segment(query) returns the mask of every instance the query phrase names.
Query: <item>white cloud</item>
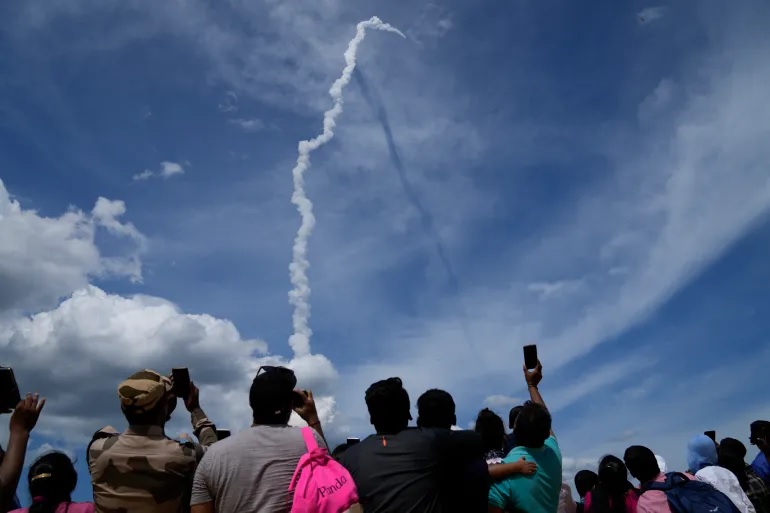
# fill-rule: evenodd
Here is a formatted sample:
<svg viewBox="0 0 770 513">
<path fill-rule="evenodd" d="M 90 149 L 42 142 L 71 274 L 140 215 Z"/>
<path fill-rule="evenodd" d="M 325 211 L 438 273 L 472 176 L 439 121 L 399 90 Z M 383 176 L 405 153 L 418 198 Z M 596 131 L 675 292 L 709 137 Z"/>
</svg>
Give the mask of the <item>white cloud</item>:
<svg viewBox="0 0 770 513">
<path fill-rule="evenodd" d="M 556 298 L 579 291 L 584 285 L 584 280 L 559 280 L 561 281 L 549 282 L 539 282 L 531 283 L 527 286 L 527 290 L 539 296 L 540 299 L 545 300 Z"/>
<path fill-rule="evenodd" d="M 145 181 L 152 177 L 154 174 L 154 172 L 150 170 L 144 170 L 144 171 L 135 175 L 131 178 L 135 181 Z"/>
<path fill-rule="evenodd" d="M 160 176 L 166 179 L 176 175 L 183 174 L 184 170 L 181 164 L 173 162 L 167 161 L 161 162 L 161 167 Z"/>
<path fill-rule="evenodd" d="M 503 395 L 490 395 L 484 399 L 483 404 L 493 410 L 500 409 L 511 408 L 518 405 L 522 404 L 524 401 L 520 398 Z"/>
<path fill-rule="evenodd" d="M 184 174 L 185 170 L 182 164 L 170 161 L 164 161 L 160 163 L 160 170 L 156 172 L 148 169 L 145 170 L 141 173 L 137 174 L 132 177 L 133 181 L 146 181 L 154 177 L 159 177 L 164 179 L 168 179 L 174 176 Z M 191 167 L 190 162 L 185 162 L 186 167 Z"/>
<path fill-rule="evenodd" d="M 99 198 L 90 215 L 74 208 L 58 217 L 45 217 L 32 210 L 25 210 L 18 202 L 11 199 L 0 179 L 0 285 L 0 314 L 10 310 L 32 311 L 50 306 L 76 288 L 84 286 L 91 277 L 127 277 L 135 281 L 141 281 L 142 275 L 140 255 L 145 245 L 143 236 L 129 223 L 121 223 L 118 219 L 125 211 L 125 205 L 121 202 Z M 105 229 L 114 236 L 128 239 L 133 243 L 131 249 L 117 257 L 104 257 L 94 242 L 98 229 Z"/>
<path fill-rule="evenodd" d="M 240 127 L 242 129 L 247 132 L 256 132 L 264 130 L 268 128 L 266 124 L 261 120 L 255 118 L 251 119 L 238 118 L 229 120 L 229 122 Z"/>
<path fill-rule="evenodd" d="M 668 8 L 665 6 L 651 6 L 653 7 L 648 7 L 637 13 L 637 18 L 640 24 L 650 23 L 662 18 L 665 15 Z"/>
<path fill-rule="evenodd" d="M 222 101 L 218 106 L 219 111 L 227 113 L 233 112 L 238 110 L 238 97 L 236 93 L 232 91 L 227 91 Z"/>
</svg>

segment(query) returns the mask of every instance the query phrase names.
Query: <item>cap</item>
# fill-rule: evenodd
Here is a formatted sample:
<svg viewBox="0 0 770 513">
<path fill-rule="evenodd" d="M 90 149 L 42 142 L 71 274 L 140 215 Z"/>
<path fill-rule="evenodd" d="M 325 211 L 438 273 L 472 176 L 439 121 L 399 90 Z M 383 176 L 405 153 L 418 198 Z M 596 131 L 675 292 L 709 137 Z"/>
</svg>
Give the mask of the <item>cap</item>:
<svg viewBox="0 0 770 513">
<path fill-rule="evenodd" d="M 123 408 L 141 412 L 145 412 L 153 410 L 171 391 L 173 387 L 171 379 L 156 372 L 151 370 L 143 370 L 132 375 L 118 387 L 118 394 Z"/>
<path fill-rule="evenodd" d="M 279 414 L 291 405 L 293 393 L 297 383 L 297 378 L 292 370 L 284 367 L 276 366 L 262 366 L 259 370 L 251 385 L 249 399 L 252 410 Z"/>
</svg>

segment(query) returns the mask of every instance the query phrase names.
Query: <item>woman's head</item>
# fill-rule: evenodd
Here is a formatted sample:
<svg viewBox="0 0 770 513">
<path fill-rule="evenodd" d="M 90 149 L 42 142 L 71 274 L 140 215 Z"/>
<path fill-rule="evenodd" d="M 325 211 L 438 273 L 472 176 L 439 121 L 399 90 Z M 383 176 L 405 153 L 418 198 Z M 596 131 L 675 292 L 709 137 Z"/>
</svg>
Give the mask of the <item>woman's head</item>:
<svg viewBox="0 0 770 513">
<path fill-rule="evenodd" d="M 628 473 L 625 463 L 619 458 L 612 455 L 607 455 L 600 460 L 598 474 L 600 482 L 612 489 L 622 489 L 624 492 L 627 488 L 628 478 Z"/>
<path fill-rule="evenodd" d="M 717 448 L 715 443 L 712 439 L 705 435 L 699 435 L 690 440 L 688 447 L 688 460 L 689 470 L 695 473 L 706 467 L 717 465 L 718 461 Z"/>
<path fill-rule="evenodd" d="M 505 432 L 504 425 L 502 418 L 487 408 L 479 412 L 475 425 L 475 431 L 481 436 L 485 451 L 497 450 L 501 450 L 504 445 Z"/>
<path fill-rule="evenodd" d="M 33 505 L 30 509 L 30 513 L 38 511 L 53 511 L 60 502 L 69 502 L 71 494 L 77 484 L 77 473 L 71 460 L 66 454 L 59 452 L 51 452 L 40 457 L 31 465 L 28 474 L 28 487 L 33 500 Z M 45 508 L 44 505 L 53 505 L 53 509 Z"/>
</svg>

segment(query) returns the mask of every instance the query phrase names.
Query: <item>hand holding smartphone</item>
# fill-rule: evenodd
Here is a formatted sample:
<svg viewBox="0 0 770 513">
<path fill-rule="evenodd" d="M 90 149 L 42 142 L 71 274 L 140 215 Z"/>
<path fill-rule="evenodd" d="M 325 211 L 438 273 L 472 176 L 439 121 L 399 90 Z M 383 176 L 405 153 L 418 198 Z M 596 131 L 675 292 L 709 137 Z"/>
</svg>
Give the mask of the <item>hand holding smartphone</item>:
<svg viewBox="0 0 770 513">
<path fill-rule="evenodd" d="M 523 347 L 524 359 L 524 363 L 527 369 L 529 370 L 537 368 L 538 364 L 538 359 L 537 346 L 533 344 L 531 345 L 527 345 Z"/>
<path fill-rule="evenodd" d="M 190 392 L 190 384 L 191 382 L 188 368 L 172 368 L 173 387 L 173 391 L 176 396 L 184 400 L 188 399 Z"/>
</svg>

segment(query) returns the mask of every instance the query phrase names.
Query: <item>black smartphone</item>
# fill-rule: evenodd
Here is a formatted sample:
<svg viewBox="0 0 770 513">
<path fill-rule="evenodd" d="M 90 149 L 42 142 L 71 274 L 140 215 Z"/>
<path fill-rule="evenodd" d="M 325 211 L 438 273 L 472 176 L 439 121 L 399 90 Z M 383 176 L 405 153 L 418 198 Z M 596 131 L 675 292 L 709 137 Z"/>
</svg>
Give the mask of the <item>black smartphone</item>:
<svg viewBox="0 0 770 513">
<path fill-rule="evenodd" d="M 173 387 L 174 394 L 178 397 L 184 399 L 188 398 L 190 391 L 190 376 L 188 368 L 172 368 Z"/>
<path fill-rule="evenodd" d="M 231 431 L 226 429 L 217 429 L 216 432 L 217 437 L 219 441 L 223 440 L 231 436 Z"/>
<path fill-rule="evenodd" d="M 8 367 L 0 367 L 0 414 L 5 413 L 10 413 L 18 404 L 21 400 L 21 395 L 16 380 L 15 375 L 12 369 Z"/>
<path fill-rule="evenodd" d="M 303 389 L 302 391 L 295 391 L 292 395 L 292 408 L 296 409 L 304 406 L 306 398 L 306 393 Z"/>
<path fill-rule="evenodd" d="M 538 361 L 537 346 L 533 344 L 534 345 L 527 345 L 523 347 L 524 358 L 524 362 L 527 369 L 534 369 L 538 366 Z"/>
<path fill-rule="evenodd" d="M 713 431 L 705 431 L 704 433 L 707 437 L 711 438 L 716 444 L 716 431 L 712 430 Z"/>
<path fill-rule="evenodd" d="M 360 440 L 359 438 L 352 438 L 348 437 L 346 443 L 347 441 L 347 445 L 350 446 L 357 444 L 361 441 Z"/>
</svg>

